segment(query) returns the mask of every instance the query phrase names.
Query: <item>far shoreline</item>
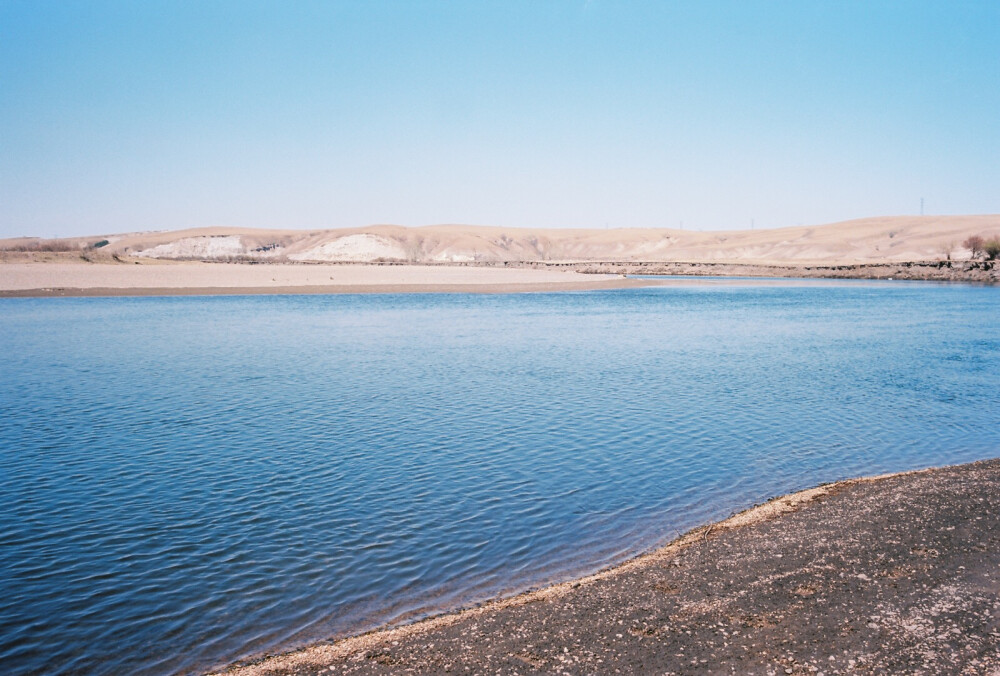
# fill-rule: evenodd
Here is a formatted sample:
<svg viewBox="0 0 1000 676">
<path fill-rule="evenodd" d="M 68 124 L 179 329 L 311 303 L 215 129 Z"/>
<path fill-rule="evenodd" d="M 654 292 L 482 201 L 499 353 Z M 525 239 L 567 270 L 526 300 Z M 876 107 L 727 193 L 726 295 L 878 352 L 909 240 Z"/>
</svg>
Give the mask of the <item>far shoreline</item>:
<svg viewBox="0 0 1000 676">
<path fill-rule="evenodd" d="M 255 265 L 240 263 L 196 262 L 155 262 L 123 259 L 113 262 L 92 262 L 59 258 L 47 262 L 23 261 L 0 263 L 0 297 L 101 296 L 152 296 L 395 293 L 505 293 L 626 288 L 654 284 L 642 280 L 628 279 L 622 274 L 585 275 L 571 270 L 544 270 L 520 268 L 410 265 L 338 264 L 303 265 L 289 264 Z"/>
<path fill-rule="evenodd" d="M 82 298 L 256 296 L 446 294 L 503 295 L 529 293 L 559 293 L 663 287 L 682 288 L 724 286 L 768 287 L 817 287 L 842 286 L 847 282 L 863 283 L 892 280 L 780 277 L 760 277 L 754 278 L 728 277 L 671 276 L 663 275 L 658 279 L 654 277 L 620 276 L 612 279 L 551 283 L 465 284 L 373 284 L 297 286 L 159 287 L 141 287 L 45 288 L 0 290 L 0 298 Z M 927 281 L 923 280 L 894 280 L 901 281 Z"/>
<path fill-rule="evenodd" d="M 913 281 L 954 282 L 989 285 L 1000 283 L 1000 267 L 988 261 L 947 264 L 939 262 L 841 265 L 777 265 L 738 263 L 549 262 L 494 264 L 447 264 L 433 265 L 398 263 L 258 264 L 193 261 L 154 262 L 124 259 L 94 262 L 60 256 L 54 259 L 0 262 L 0 298 L 57 297 L 284 295 L 440 293 L 499 294 L 598 290 L 666 286 L 752 285 L 759 286 L 820 285 L 856 281 Z"/>
<path fill-rule="evenodd" d="M 49 288 L 9 290 L 0 290 L 0 298 L 87 297 L 180 297 L 203 296 L 258 296 L 271 295 L 430 294 L 434 293 L 457 294 L 503 294 L 601 290 L 648 287 L 658 285 L 647 280 L 637 280 L 633 278 L 621 278 L 612 280 L 600 280 L 571 283 L 531 283 L 487 285 L 463 284 L 379 284 L 255 287 L 152 287 L 130 288 Z"/>
</svg>

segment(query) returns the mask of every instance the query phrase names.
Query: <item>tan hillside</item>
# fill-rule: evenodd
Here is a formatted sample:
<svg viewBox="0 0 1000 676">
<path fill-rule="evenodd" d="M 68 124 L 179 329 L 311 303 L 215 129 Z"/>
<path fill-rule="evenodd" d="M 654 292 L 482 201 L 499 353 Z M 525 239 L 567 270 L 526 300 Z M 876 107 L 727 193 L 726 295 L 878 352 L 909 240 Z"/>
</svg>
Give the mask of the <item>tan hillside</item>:
<svg viewBox="0 0 1000 676">
<path fill-rule="evenodd" d="M 791 264 L 802 263 L 838 264 L 936 260 L 945 258 L 949 250 L 954 259 L 968 258 L 969 252 L 960 245 L 969 235 L 1000 236 L 1000 215 L 967 216 L 904 216 L 869 218 L 824 225 L 775 229 L 701 232 L 671 229 L 534 229 L 455 225 L 412 227 L 380 225 L 357 228 L 306 231 L 249 229 L 226 227 L 125 234 L 42 241 L 28 238 L 0 240 L 0 249 L 25 248 L 84 248 L 106 239 L 99 253 L 166 259 L 230 260 L 252 259 L 277 262 L 353 262 L 394 261 L 441 263 L 560 261 L 665 261 Z"/>
</svg>

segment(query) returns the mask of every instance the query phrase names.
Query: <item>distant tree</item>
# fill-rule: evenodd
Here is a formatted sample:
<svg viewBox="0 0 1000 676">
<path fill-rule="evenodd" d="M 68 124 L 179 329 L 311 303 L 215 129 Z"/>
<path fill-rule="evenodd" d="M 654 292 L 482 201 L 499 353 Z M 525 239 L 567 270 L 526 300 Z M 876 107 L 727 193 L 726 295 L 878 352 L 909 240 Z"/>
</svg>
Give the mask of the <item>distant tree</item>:
<svg viewBox="0 0 1000 676">
<path fill-rule="evenodd" d="M 986 255 L 987 260 L 994 260 L 1000 257 L 1000 237 L 994 237 L 983 244 L 983 250 Z"/>
<path fill-rule="evenodd" d="M 963 243 L 963 247 L 970 249 L 972 259 L 978 258 L 985 250 L 983 249 L 985 242 L 982 236 L 974 235 L 967 238 Z"/>
<path fill-rule="evenodd" d="M 955 241 L 951 240 L 942 245 L 941 249 L 941 253 L 943 253 L 948 261 L 950 261 L 955 248 L 956 248 Z"/>
</svg>

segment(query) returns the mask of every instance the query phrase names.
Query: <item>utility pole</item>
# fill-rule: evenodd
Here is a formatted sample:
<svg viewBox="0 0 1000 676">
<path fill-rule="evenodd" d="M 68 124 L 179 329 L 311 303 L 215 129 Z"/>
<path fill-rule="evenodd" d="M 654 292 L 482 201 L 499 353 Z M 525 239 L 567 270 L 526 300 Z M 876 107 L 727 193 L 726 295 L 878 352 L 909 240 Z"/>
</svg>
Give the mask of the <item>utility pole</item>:
<svg viewBox="0 0 1000 676">
<path fill-rule="evenodd" d="M 925 198 L 921 197 L 920 202 L 920 215 L 923 216 L 924 214 L 924 199 Z"/>
</svg>

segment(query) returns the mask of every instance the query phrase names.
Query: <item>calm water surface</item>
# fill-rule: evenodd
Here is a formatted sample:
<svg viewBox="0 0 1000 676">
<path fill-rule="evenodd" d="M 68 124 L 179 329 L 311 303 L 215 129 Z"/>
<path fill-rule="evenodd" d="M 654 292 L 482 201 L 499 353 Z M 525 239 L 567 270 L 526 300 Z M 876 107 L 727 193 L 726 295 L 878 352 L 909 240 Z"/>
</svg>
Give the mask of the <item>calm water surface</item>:
<svg viewBox="0 0 1000 676">
<path fill-rule="evenodd" d="M 0 300 L 0 657 L 7 673 L 167 673 L 197 671 L 256 653 L 352 632 L 593 571 L 669 539 L 678 532 L 780 493 L 849 476 L 976 460 L 999 455 L 1000 289 L 957 285 L 847 283 L 833 286 L 767 287 L 729 285 L 555 294 L 205 297 Z"/>
</svg>

